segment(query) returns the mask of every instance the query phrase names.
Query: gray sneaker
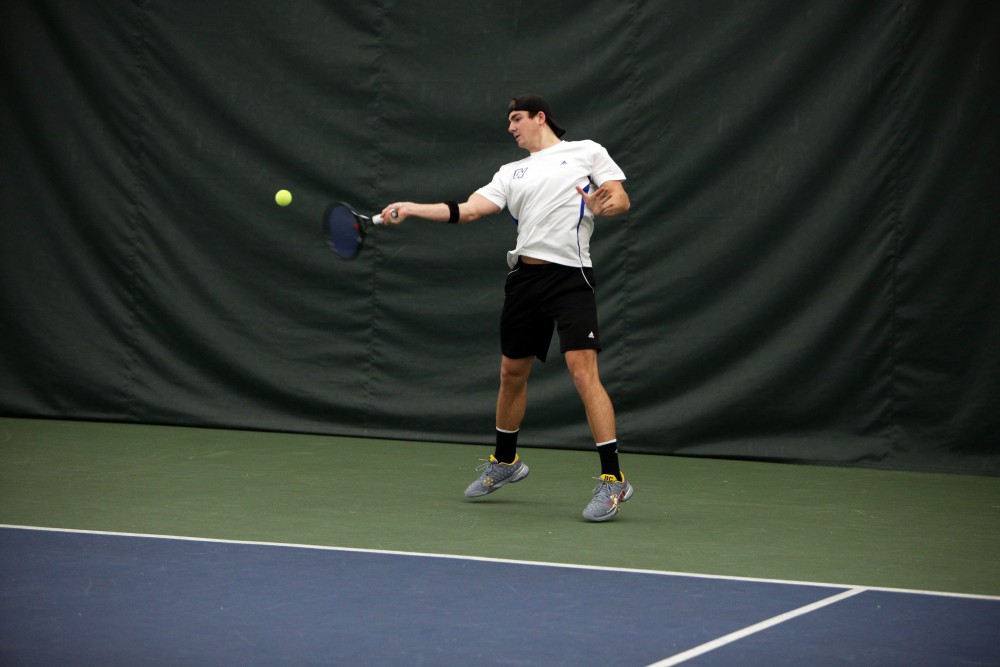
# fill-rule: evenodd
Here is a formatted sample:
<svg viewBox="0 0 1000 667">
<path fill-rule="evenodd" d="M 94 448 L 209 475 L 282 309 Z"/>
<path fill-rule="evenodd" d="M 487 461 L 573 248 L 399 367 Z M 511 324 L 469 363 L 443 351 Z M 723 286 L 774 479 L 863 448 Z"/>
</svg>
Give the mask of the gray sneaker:
<svg viewBox="0 0 1000 667">
<path fill-rule="evenodd" d="M 620 503 L 627 502 L 632 496 L 635 489 L 624 479 L 620 481 L 613 475 L 601 474 L 601 483 L 594 489 L 594 496 L 583 512 L 583 517 L 590 521 L 599 522 L 609 520 L 618 513 Z"/>
<path fill-rule="evenodd" d="M 480 477 L 467 487 L 464 493 L 466 497 L 478 497 L 486 495 L 495 491 L 507 483 L 516 483 L 529 475 L 529 469 L 517 455 L 513 463 L 501 463 L 491 454 L 488 461 L 477 467 L 477 471 L 482 471 Z"/>
</svg>

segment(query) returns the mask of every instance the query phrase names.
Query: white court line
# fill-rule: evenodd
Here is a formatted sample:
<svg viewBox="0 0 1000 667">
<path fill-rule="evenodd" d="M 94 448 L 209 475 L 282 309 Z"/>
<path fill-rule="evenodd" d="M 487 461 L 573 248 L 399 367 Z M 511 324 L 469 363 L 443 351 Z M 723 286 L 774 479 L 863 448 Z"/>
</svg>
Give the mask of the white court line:
<svg viewBox="0 0 1000 667">
<path fill-rule="evenodd" d="M 1000 596 L 925 590 L 853 585 L 832 583 L 747 577 L 646 569 L 510 559 L 463 555 L 333 546 L 184 536 L 77 529 L 6 524 L 0 523 L 0 529 L 15 529 L 37 531 L 183 541 L 283 548 L 291 548 L 338 552 L 458 560 L 569 569 L 680 577 L 699 579 L 747 582 L 840 589 L 860 589 L 872 591 L 1000 601 Z"/>
<path fill-rule="evenodd" d="M 721 637 L 647 666 L 648 667 L 671 667 L 774 626 L 864 592 L 869 589 L 859 587 L 848 590 L 816 602 L 771 618 Z"/>
</svg>

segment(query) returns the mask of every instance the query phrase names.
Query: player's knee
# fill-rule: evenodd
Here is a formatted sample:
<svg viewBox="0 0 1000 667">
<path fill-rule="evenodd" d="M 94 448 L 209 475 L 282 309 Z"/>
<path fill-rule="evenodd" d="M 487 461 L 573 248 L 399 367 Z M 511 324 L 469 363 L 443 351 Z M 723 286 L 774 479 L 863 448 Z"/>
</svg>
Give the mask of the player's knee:
<svg viewBox="0 0 1000 667">
<path fill-rule="evenodd" d="M 568 368 L 576 388 L 582 393 L 600 386 L 601 384 L 596 364 L 583 362 L 585 363 L 569 363 Z"/>
<path fill-rule="evenodd" d="M 596 369 L 584 368 L 578 368 L 576 369 L 571 369 L 571 373 L 572 379 L 578 391 L 582 393 L 587 393 L 601 386 L 600 379 Z"/>
<path fill-rule="evenodd" d="M 505 357 L 501 365 L 500 377 L 502 385 L 509 386 L 517 386 L 522 385 L 526 382 L 531 370 L 532 359 L 522 360 L 523 359 L 513 360 Z"/>
</svg>

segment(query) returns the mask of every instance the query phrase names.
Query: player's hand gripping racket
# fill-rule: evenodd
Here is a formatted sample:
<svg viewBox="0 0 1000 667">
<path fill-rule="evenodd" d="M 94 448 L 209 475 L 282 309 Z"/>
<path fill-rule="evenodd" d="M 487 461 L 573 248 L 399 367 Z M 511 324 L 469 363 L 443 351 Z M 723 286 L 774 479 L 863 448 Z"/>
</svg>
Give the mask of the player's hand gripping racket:
<svg viewBox="0 0 1000 667">
<path fill-rule="evenodd" d="M 353 259 L 360 253 L 366 236 L 372 226 L 382 224 L 382 215 L 376 215 L 372 217 L 365 216 L 359 213 L 350 205 L 344 202 L 339 202 L 329 205 L 326 209 L 323 216 L 323 228 L 327 243 L 336 256 L 345 260 Z M 394 219 L 397 213 L 394 209 L 391 214 Z"/>
</svg>

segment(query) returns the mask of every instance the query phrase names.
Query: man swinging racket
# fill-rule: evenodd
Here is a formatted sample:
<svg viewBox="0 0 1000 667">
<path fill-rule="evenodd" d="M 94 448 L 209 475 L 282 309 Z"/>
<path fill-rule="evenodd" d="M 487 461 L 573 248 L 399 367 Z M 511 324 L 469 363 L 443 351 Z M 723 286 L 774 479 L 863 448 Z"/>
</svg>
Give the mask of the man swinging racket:
<svg viewBox="0 0 1000 667">
<path fill-rule="evenodd" d="M 604 521 L 613 518 L 634 492 L 619 468 L 614 409 L 599 376 L 597 358 L 601 348 L 595 296 L 595 282 L 589 248 L 595 217 L 613 217 L 630 210 L 630 200 L 623 187 L 624 173 L 602 146 L 592 141 L 561 141 L 565 130 L 556 123 L 546 100 L 530 93 L 513 98 L 508 107 L 509 131 L 518 145 L 530 154 L 524 159 L 501 166 L 490 183 L 477 190 L 463 204 L 454 201 L 435 204 L 391 203 L 382 210 L 382 219 L 397 224 L 411 217 L 461 224 L 508 209 L 518 224 L 516 247 L 507 254 L 509 267 L 501 323 L 501 377 L 496 409 L 496 450 L 479 470 L 483 472 L 464 492 L 470 498 L 487 495 L 507 484 L 523 480 L 530 471 L 517 453 L 517 435 L 526 410 L 527 382 L 536 356 L 544 363 L 554 328 L 559 334 L 561 351 L 584 406 L 601 464 L 601 482 L 582 514 L 589 521 Z"/>
</svg>

